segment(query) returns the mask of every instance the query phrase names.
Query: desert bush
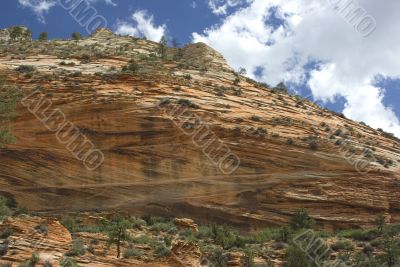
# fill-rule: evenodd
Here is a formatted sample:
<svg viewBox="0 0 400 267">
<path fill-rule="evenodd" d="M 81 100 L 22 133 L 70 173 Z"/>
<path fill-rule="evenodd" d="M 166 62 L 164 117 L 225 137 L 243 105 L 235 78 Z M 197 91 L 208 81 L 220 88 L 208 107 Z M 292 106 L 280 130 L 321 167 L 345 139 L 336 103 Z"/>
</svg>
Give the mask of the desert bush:
<svg viewBox="0 0 400 267">
<path fill-rule="evenodd" d="M 335 243 L 331 245 L 331 247 L 334 251 L 345 250 L 353 250 L 354 248 L 353 244 L 349 241 L 345 240 L 347 241 L 338 241 Z"/>
<path fill-rule="evenodd" d="M 20 263 L 18 266 L 19 267 L 35 267 L 38 263 L 40 260 L 39 256 L 37 255 L 39 254 L 33 253 L 30 259 L 31 260 L 29 260 L 25 262 Z"/>
<path fill-rule="evenodd" d="M 209 259 L 212 265 L 210 266 L 221 267 L 227 267 L 228 261 L 228 257 L 225 255 L 223 250 L 219 248 L 217 248 L 210 253 L 210 255 Z"/>
<path fill-rule="evenodd" d="M 245 248 L 244 250 L 245 256 L 242 260 L 242 265 L 246 267 L 255 267 L 255 264 L 254 259 L 257 253 L 258 252 L 251 248 Z"/>
<path fill-rule="evenodd" d="M 7 255 L 9 242 L 10 241 L 6 240 L 2 243 L 4 244 L 0 244 L 0 257 L 4 256 L 6 253 Z"/>
<path fill-rule="evenodd" d="M 38 232 L 44 235 L 47 235 L 48 234 L 48 230 L 47 226 L 43 224 L 40 224 L 36 226 L 35 229 Z"/>
<path fill-rule="evenodd" d="M 47 32 L 44 32 L 40 33 L 40 34 L 38 38 L 39 41 L 47 41 L 48 39 L 48 33 Z"/>
<path fill-rule="evenodd" d="M 179 104 L 183 106 L 187 106 L 191 108 L 195 108 L 193 109 L 199 108 L 199 106 L 191 101 L 192 100 L 184 99 L 180 99 L 176 102 Z"/>
<path fill-rule="evenodd" d="M 223 247 L 225 249 L 229 249 L 235 247 L 244 247 L 246 240 L 239 236 L 237 232 L 233 230 L 226 225 L 222 225 L 212 224 L 211 227 L 211 235 L 212 239 L 214 239 L 216 243 Z"/>
<path fill-rule="evenodd" d="M 158 243 L 150 237 L 146 235 L 141 235 L 136 237 L 132 237 L 128 240 L 131 242 L 135 244 L 145 244 L 149 245 L 153 247 Z"/>
<path fill-rule="evenodd" d="M 0 196 L 0 223 L 5 218 L 10 215 L 12 214 L 12 213 L 11 209 L 7 206 L 7 201 L 4 197 Z"/>
<path fill-rule="evenodd" d="M 305 267 L 313 267 L 315 266 L 311 259 L 308 256 L 303 250 L 296 245 L 291 244 L 287 249 L 286 249 L 284 257 L 287 261 L 286 266 L 289 267 L 300 267 L 298 266 Z"/>
<path fill-rule="evenodd" d="M 124 258 L 139 257 L 143 255 L 144 254 L 140 251 L 136 249 L 132 248 L 128 248 L 128 249 L 124 251 L 123 255 L 123 259 Z"/>
<path fill-rule="evenodd" d="M 158 222 L 160 223 L 156 223 L 151 226 L 151 230 L 153 230 L 159 232 L 165 232 L 173 234 L 173 233 L 177 233 L 177 229 L 173 223 L 172 222 L 168 222 L 164 223 Z"/>
<path fill-rule="evenodd" d="M 161 99 L 160 98 L 159 104 L 160 106 L 167 105 L 171 103 L 171 99 L 166 97 Z"/>
<path fill-rule="evenodd" d="M 385 225 L 385 216 L 383 214 L 380 214 L 375 218 L 375 222 L 374 220 L 376 227 L 377 225 L 377 231 L 378 229 L 379 233 L 382 233 Z"/>
<path fill-rule="evenodd" d="M 0 239 L 6 239 L 13 234 L 13 230 L 10 228 L 5 228 L 1 230 L 0 231 Z"/>
<path fill-rule="evenodd" d="M 259 127 L 255 130 L 255 134 L 258 136 L 263 137 L 266 135 L 267 135 L 268 132 L 265 128 Z"/>
<path fill-rule="evenodd" d="M 31 73 L 35 71 L 36 71 L 36 67 L 29 65 L 21 65 L 16 68 L 16 70 L 17 72 L 22 73 Z"/>
<path fill-rule="evenodd" d="M 62 218 L 61 223 L 64 227 L 68 229 L 71 233 L 75 232 L 77 225 L 76 219 L 73 218 L 69 216 L 65 216 L 67 217 Z"/>
<path fill-rule="evenodd" d="M 352 239 L 359 241 L 370 241 L 378 237 L 380 235 L 379 234 L 376 230 L 372 229 L 367 230 L 359 229 L 349 229 L 347 230 L 343 230 L 338 233 L 338 236 L 341 237 Z"/>
<path fill-rule="evenodd" d="M 364 253 L 358 253 L 355 257 L 355 259 L 354 260 L 357 267 L 380 267 L 383 266 L 379 264 L 374 257 L 369 255 L 365 255 Z"/>
<path fill-rule="evenodd" d="M 319 148 L 319 146 L 317 142 L 315 141 L 310 141 L 309 144 L 309 148 L 314 151 L 318 150 Z"/>
<path fill-rule="evenodd" d="M 171 251 L 169 250 L 171 249 L 167 248 L 164 244 L 161 244 L 157 245 L 155 249 L 155 253 L 157 257 L 163 257 L 169 255 Z"/>
<path fill-rule="evenodd" d="M 133 59 L 129 60 L 127 65 L 122 67 L 122 71 L 125 72 L 130 72 L 137 73 L 139 71 L 140 67 L 138 63 Z"/>
<path fill-rule="evenodd" d="M 287 94 L 288 92 L 288 90 L 284 82 L 283 81 L 279 83 L 272 89 L 275 91 L 281 93 Z"/>
<path fill-rule="evenodd" d="M 308 213 L 305 209 L 298 209 L 294 211 L 294 212 L 291 219 L 291 227 L 294 229 L 308 229 L 313 227 L 315 223 L 314 219 L 311 218 Z"/>
<path fill-rule="evenodd" d="M 369 244 L 364 244 L 366 245 L 362 248 L 364 249 L 362 250 L 365 255 L 372 255 L 373 251 L 374 253 L 374 248 L 373 246 Z"/>
<path fill-rule="evenodd" d="M 80 239 L 76 239 L 73 241 L 71 249 L 66 254 L 66 256 L 80 256 L 85 254 L 85 251 L 84 244 L 83 240 L 79 238 Z"/>
<path fill-rule="evenodd" d="M 256 115 L 252 115 L 254 116 L 251 116 L 251 120 L 256 121 L 256 122 L 261 121 L 261 117 L 260 117 Z"/>
<path fill-rule="evenodd" d="M 60 261 L 60 266 L 63 267 L 79 267 L 79 266 L 75 260 L 71 258 L 67 257 L 66 258 L 62 258 Z"/>
<path fill-rule="evenodd" d="M 132 223 L 132 227 L 135 228 L 140 229 L 144 226 L 146 226 L 147 222 L 144 220 L 140 218 L 134 217 L 132 217 L 128 220 Z"/>
</svg>

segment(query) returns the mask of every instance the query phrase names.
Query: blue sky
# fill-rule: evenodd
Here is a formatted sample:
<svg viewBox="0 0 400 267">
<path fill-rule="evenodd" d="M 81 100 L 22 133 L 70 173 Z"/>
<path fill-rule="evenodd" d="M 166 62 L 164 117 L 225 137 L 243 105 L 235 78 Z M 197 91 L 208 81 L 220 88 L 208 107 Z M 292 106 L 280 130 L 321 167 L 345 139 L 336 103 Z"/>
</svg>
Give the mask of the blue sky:
<svg viewBox="0 0 400 267">
<path fill-rule="evenodd" d="M 339 6 L 328 6 L 328 1 L 306 0 L 110 0 L 84 0 L 106 19 L 108 27 L 117 33 L 143 36 L 156 41 L 165 33 L 170 39 L 175 38 L 182 44 L 200 41 L 205 42 L 223 54 L 230 64 L 236 69 L 243 66 L 247 69 L 250 77 L 273 85 L 282 80 L 286 80 L 292 91 L 315 100 L 321 105 L 340 112 L 357 121 L 363 121 L 375 128 L 382 128 L 400 137 L 400 88 L 400 19 L 398 15 L 400 8 L 399 0 L 388 0 L 382 5 L 373 0 L 359 0 L 355 5 L 352 1 L 352 8 L 363 11 L 362 17 L 349 19 L 350 11 Z M 50 38 L 68 38 L 74 30 L 88 36 L 86 30 L 58 3 L 83 0 L 14 0 L 2 1 L 0 13 L 0 29 L 15 25 L 26 25 L 31 29 L 35 38 L 43 31 L 47 31 Z M 352 0 L 338 0 L 344 3 Z"/>
</svg>

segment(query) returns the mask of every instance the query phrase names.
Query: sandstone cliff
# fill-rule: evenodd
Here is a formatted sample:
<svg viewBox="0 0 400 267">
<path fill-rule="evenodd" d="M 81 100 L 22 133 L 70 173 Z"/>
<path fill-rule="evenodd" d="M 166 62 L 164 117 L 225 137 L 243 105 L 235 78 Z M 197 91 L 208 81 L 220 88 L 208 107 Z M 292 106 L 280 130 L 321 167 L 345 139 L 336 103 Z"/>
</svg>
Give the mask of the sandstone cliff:
<svg viewBox="0 0 400 267">
<path fill-rule="evenodd" d="M 392 222 L 399 220 L 399 141 L 389 135 L 326 110 L 309 101 L 271 89 L 234 73 L 220 54 L 204 44 L 193 44 L 180 48 L 169 48 L 163 61 L 158 54 L 158 44 L 150 41 L 114 35 L 106 31 L 100 31 L 78 42 L 62 40 L 0 44 L 0 74 L 5 76 L 8 83 L 20 86 L 27 96 L 39 89 L 29 100 L 45 100 L 52 104 L 46 112 L 59 109 L 65 116 L 104 156 L 104 161 L 98 168 L 91 170 L 71 153 L 65 144 L 22 104 L 18 108 L 18 114 L 12 126 L 19 143 L 2 150 L 0 158 L 0 193 L 14 197 L 20 206 L 37 211 L 54 211 L 104 209 L 119 210 L 136 214 L 153 214 L 187 216 L 202 221 L 216 220 L 250 228 L 286 223 L 295 208 L 306 208 L 319 224 L 340 227 L 350 224 L 363 225 L 371 223 L 377 213 L 386 213 Z M 204 125 L 210 129 L 203 141 L 217 137 L 241 162 L 232 173 L 224 172 L 193 140 L 194 131 Z M 170 111 L 184 105 L 190 109 L 182 118 Z M 20 68 L 24 64 L 35 68 Z"/>
</svg>

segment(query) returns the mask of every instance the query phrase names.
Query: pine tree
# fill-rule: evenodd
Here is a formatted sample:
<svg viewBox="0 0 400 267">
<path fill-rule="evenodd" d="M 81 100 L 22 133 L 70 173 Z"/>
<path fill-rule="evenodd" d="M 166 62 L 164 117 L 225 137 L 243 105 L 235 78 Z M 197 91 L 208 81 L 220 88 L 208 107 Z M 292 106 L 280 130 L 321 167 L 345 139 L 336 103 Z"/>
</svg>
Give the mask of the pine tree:
<svg viewBox="0 0 400 267">
<path fill-rule="evenodd" d="M 42 32 L 39 36 L 38 40 L 41 41 L 47 41 L 48 39 L 48 33 L 46 32 Z"/>
<path fill-rule="evenodd" d="M 77 43 L 81 38 L 81 34 L 78 32 L 73 32 L 71 36 L 73 40 L 75 40 Z"/>
<path fill-rule="evenodd" d="M 167 40 L 165 36 L 162 36 L 161 40 L 159 42 L 159 51 L 158 51 L 161 58 L 164 59 L 166 58 L 167 50 Z"/>
<path fill-rule="evenodd" d="M 120 217 L 118 217 L 111 220 L 112 221 L 107 221 L 105 222 L 106 226 L 105 227 L 108 237 L 108 239 L 107 244 L 110 245 L 115 244 L 117 247 L 117 258 L 120 258 L 121 250 L 121 243 L 129 238 L 129 234 L 127 233 L 127 229 L 129 229 L 131 225 L 129 221 Z"/>
</svg>

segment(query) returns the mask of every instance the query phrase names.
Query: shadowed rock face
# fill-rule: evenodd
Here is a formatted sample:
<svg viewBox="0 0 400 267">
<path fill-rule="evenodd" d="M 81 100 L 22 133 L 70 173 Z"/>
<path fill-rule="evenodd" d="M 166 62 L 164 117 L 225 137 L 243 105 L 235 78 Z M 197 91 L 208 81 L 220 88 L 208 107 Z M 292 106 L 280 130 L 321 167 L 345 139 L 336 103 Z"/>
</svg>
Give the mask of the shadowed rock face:
<svg viewBox="0 0 400 267">
<path fill-rule="evenodd" d="M 271 90 L 243 77 L 237 77 L 220 54 L 204 44 L 194 44 L 181 48 L 168 48 L 167 60 L 161 61 L 157 55 L 158 45 L 150 41 L 118 36 L 102 31 L 76 44 L 72 41 L 30 42 L 0 45 L 0 73 L 6 76 L 9 83 L 15 83 L 22 87 L 27 96 L 39 88 L 38 92 L 27 99 L 32 102 L 52 101 L 43 119 L 57 108 L 65 115 L 65 122 L 71 122 L 105 157 L 98 169 L 90 170 L 69 151 L 74 144 L 60 142 L 55 132 L 51 131 L 21 104 L 12 127 L 18 143 L 0 151 L 0 191 L 16 199 L 20 206 L 39 211 L 104 209 L 121 210 L 137 214 L 151 214 L 189 216 L 200 221 L 214 220 L 252 228 L 286 223 L 295 208 L 306 208 L 319 223 L 334 227 L 369 224 L 377 214 L 384 212 L 394 221 L 398 220 L 400 204 L 398 174 L 399 141 L 363 125 L 343 118 L 319 107 L 311 102 Z M 241 161 L 234 173 L 226 174 L 210 158 L 222 159 L 224 150 L 217 147 L 223 144 Z M 206 129 L 205 124 L 208 128 L 201 146 L 193 141 L 194 131 Z M 19 65 L 31 65 L 37 67 L 34 73 L 22 74 L 15 70 Z M 140 67 L 133 72 L 121 72 L 121 67 L 127 65 L 130 58 Z M 221 141 L 204 146 L 211 137 Z M 177 107 L 189 106 L 185 113 L 180 113 Z M 363 167 L 360 158 L 371 162 Z"/>
</svg>

